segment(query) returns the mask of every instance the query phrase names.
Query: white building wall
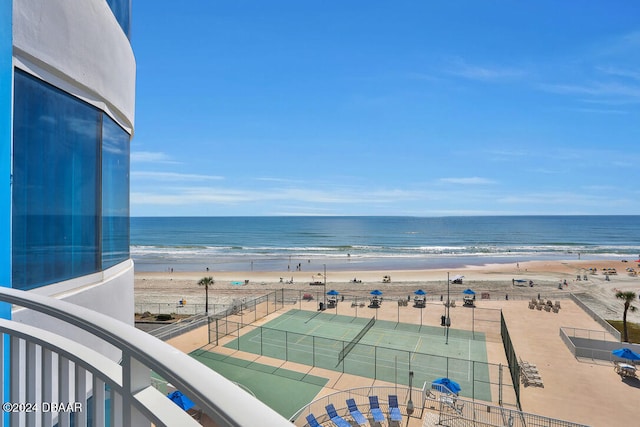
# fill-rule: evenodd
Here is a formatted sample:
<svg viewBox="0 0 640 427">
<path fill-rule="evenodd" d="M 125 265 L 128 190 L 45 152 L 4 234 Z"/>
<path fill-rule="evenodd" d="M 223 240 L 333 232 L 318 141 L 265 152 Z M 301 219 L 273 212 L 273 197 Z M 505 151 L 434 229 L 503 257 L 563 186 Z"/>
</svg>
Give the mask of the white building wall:
<svg viewBox="0 0 640 427">
<path fill-rule="evenodd" d="M 125 129 L 131 133 L 134 126 L 135 98 L 135 58 L 129 41 L 116 20 L 105 0 L 13 0 L 13 27 L 14 61 L 16 66 L 105 111 Z"/>
<path fill-rule="evenodd" d="M 117 320 L 133 326 L 134 300 L 134 266 L 132 261 L 128 260 L 104 272 L 31 290 L 30 292 L 53 297 L 85 307 L 107 315 Z M 13 320 L 40 327 L 78 341 L 94 349 L 113 360 L 119 360 L 121 354 L 111 346 L 99 341 L 82 330 L 70 329 L 69 325 L 56 320 L 31 310 L 19 309 L 12 313 Z"/>
<path fill-rule="evenodd" d="M 117 22 L 105 0 L 13 0 L 13 61 L 15 66 L 77 97 L 107 113 L 129 133 L 133 133 L 135 105 L 135 60 L 130 42 Z M 105 271 L 35 289 L 30 291 L 68 301 L 108 315 L 117 320 L 133 325 L 134 301 L 134 270 L 132 261 L 128 260 Z M 56 321 L 27 310 L 19 309 L 12 314 L 14 320 L 42 327 L 88 344 L 95 349 L 112 358 L 119 358 L 119 353 L 103 344 L 87 342 L 82 331 L 69 331 L 67 326 L 57 325 Z"/>
</svg>

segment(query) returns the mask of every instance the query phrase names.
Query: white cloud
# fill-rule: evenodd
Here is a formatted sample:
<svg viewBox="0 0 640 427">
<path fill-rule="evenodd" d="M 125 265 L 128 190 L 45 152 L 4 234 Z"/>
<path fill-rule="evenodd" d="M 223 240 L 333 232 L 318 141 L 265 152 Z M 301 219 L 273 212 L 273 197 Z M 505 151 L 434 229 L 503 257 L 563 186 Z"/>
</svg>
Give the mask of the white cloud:
<svg viewBox="0 0 640 427">
<path fill-rule="evenodd" d="M 540 208 L 549 207 L 557 207 L 557 214 L 565 214 L 575 208 L 594 207 L 600 207 L 609 203 L 612 201 L 610 196 L 603 194 L 594 195 L 586 192 L 552 192 L 522 193 L 502 196 L 496 199 L 496 203 L 515 205 L 526 205 L 539 206 Z"/>
<path fill-rule="evenodd" d="M 608 66 L 606 67 L 597 67 L 598 71 L 610 75 L 620 77 L 627 78 L 640 81 L 640 70 L 627 69 L 614 67 L 612 66 Z"/>
<path fill-rule="evenodd" d="M 131 175 L 133 178 L 154 180 L 159 181 L 169 181 L 173 182 L 178 181 L 198 181 L 221 180 L 225 177 L 197 174 L 186 174 L 171 172 L 162 172 L 140 171 L 132 171 Z"/>
<path fill-rule="evenodd" d="M 524 70 L 515 68 L 493 65 L 475 65 L 469 64 L 461 58 L 455 58 L 448 63 L 445 73 L 472 80 L 493 81 L 511 80 L 520 78 L 527 74 Z"/>
<path fill-rule="evenodd" d="M 486 178 L 476 177 L 460 177 L 456 178 L 452 177 L 453 178 L 440 178 L 439 181 L 445 183 L 455 184 L 470 185 L 480 185 L 495 184 L 495 181 Z"/>
<path fill-rule="evenodd" d="M 399 189 L 381 189 L 366 191 L 361 188 L 353 187 L 333 186 L 329 185 L 320 189 L 314 189 L 306 187 L 255 189 L 212 187 L 193 187 L 177 186 L 163 187 L 159 189 L 147 189 L 131 190 L 131 203 L 137 205 L 187 205 L 220 204 L 247 204 L 260 202 L 291 203 L 301 204 L 315 210 L 327 205 L 394 204 L 412 200 L 424 200 L 428 195 L 421 191 L 414 191 Z"/>
<path fill-rule="evenodd" d="M 180 162 L 172 160 L 166 153 L 160 152 L 135 151 L 137 152 L 131 152 L 131 162 L 148 163 L 153 163 L 176 164 Z"/>
<path fill-rule="evenodd" d="M 469 215 L 545 214 L 559 214 L 610 213 L 613 205 L 625 212 L 637 205 L 637 193 L 627 192 L 614 197 L 604 189 L 582 187 L 574 191 L 559 192 L 497 191 L 475 186 L 458 186 L 446 190 L 430 188 L 427 184 L 411 189 L 351 187 L 326 183 L 322 188 L 303 186 L 292 188 L 275 188 L 255 189 L 220 187 L 209 187 L 171 186 L 159 188 L 136 190 L 131 192 L 132 215 L 156 215 L 161 211 L 162 215 L 195 214 L 256 215 Z M 481 178 L 449 178 L 454 183 L 483 183 L 492 181 Z"/>
<path fill-rule="evenodd" d="M 256 177 L 258 178 L 254 178 L 258 181 L 271 182 L 286 183 L 290 183 L 301 182 L 298 180 L 294 180 L 285 178 L 267 177 Z"/>
<path fill-rule="evenodd" d="M 586 108 L 576 108 L 570 110 L 574 111 L 595 114 L 608 114 L 621 115 L 625 115 L 629 114 L 629 111 L 622 110 L 616 109 L 606 109 Z"/>
<path fill-rule="evenodd" d="M 560 94 L 567 94 L 584 95 L 596 97 L 620 97 L 640 102 L 640 87 L 616 82 L 592 82 L 583 84 L 543 84 L 539 87 L 545 91 Z"/>
</svg>

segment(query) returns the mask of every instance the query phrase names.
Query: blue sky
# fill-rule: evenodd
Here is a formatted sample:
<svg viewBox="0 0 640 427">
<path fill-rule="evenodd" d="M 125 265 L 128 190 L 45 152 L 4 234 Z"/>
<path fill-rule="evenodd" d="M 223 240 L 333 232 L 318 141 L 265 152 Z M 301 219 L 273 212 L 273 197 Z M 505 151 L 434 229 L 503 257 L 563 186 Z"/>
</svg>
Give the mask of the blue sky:
<svg viewBox="0 0 640 427">
<path fill-rule="evenodd" d="M 478 1 L 220 0 L 182 3 L 133 1 L 132 42 L 137 61 L 136 129 L 131 148 L 131 216 L 228 215 L 408 215 L 419 216 L 559 214 L 640 214 L 640 1 L 616 1 Z"/>
</svg>

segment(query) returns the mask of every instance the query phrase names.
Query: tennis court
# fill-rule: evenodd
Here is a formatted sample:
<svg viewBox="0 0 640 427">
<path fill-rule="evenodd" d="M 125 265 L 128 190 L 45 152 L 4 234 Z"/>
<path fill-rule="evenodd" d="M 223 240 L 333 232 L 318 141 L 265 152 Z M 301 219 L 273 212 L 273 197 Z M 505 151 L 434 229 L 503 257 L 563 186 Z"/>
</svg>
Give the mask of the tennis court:
<svg viewBox="0 0 640 427">
<path fill-rule="evenodd" d="M 490 374 L 491 365 L 487 363 L 486 343 L 482 333 L 450 329 L 447 338 L 444 328 L 394 322 L 295 309 L 289 311 L 260 327 L 246 327 L 243 334 L 225 345 L 225 347 L 284 360 L 399 384 L 408 384 L 408 371 L 414 371 L 414 384 L 430 383 L 438 377 L 450 377 L 462 385 L 461 395 L 491 401 Z"/>
<path fill-rule="evenodd" d="M 237 384 L 282 415 L 289 418 L 295 414 L 297 410 L 312 401 L 327 383 L 327 379 L 308 374 L 237 358 L 202 350 L 197 350 L 189 354 L 193 357 L 233 382 Z"/>
</svg>

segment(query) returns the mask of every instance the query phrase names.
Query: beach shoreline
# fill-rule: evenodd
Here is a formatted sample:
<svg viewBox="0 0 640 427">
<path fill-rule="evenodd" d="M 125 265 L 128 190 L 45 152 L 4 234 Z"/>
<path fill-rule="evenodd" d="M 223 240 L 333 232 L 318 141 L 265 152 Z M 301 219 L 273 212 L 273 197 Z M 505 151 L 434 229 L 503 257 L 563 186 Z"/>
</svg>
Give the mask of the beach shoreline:
<svg viewBox="0 0 640 427">
<path fill-rule="evenodd" d="M 592 260 L 569 259 L 548 261 L 529 261 L 476 265 L 454 268 L 351 270 L 326 270 L 326 290 L 334 289 L 348 297 L 366 297 L 374 288 L 382 291 L 387 298 L 394 299 L 405 298 L 419 288 L 425 290 L 431 299 L 438 298 L 447 292 L 447 277 L 464 276 L 461 284 L 452 284 L 448 286 L 452 299 L 462 300 L 462 290 L 472 288 L 477 294 L 488 293 L 490 299 L 522 299 L 540 296 L 558 299 L 568 298 L 569 293 L 584 295 L 589 302 L 589 307 L 605 319 L 622 320 L 623 302 L 615 297 L 617 290 L 640 292 L 640 276 L 633 276 L 627 269 L 632 268 L 640 272 L 640 268 L 634 262 L 624 262 L 620 259 Z M 205 291 L 197 283 L 202 277 L 212 277 L 215 282 L 209 289 L 209 304 L 225 304 L 237 299 L 256 297 L 277 289 L 294 289 L 316 293 L 324 291 L 324 286 L 309 285 L 313 282 L 325 283 L 325 270 L 323 265 L 305 265 L 301 263 L 300 270 L 286 271 L 182 271 L 177 269 L 161 272 L 135 271 L 135 305 L 159 303 L 174 303 L 183 300 L 190 304 L 205 304 Z M 628 321 L 640 324 L 640 309 L 634 313 L 628 312 Z M 391 282 L 383 282 L 383 276 L 390 276 Z M 611 271 L 617 274 L 603 274 Z"/>
</svg>

